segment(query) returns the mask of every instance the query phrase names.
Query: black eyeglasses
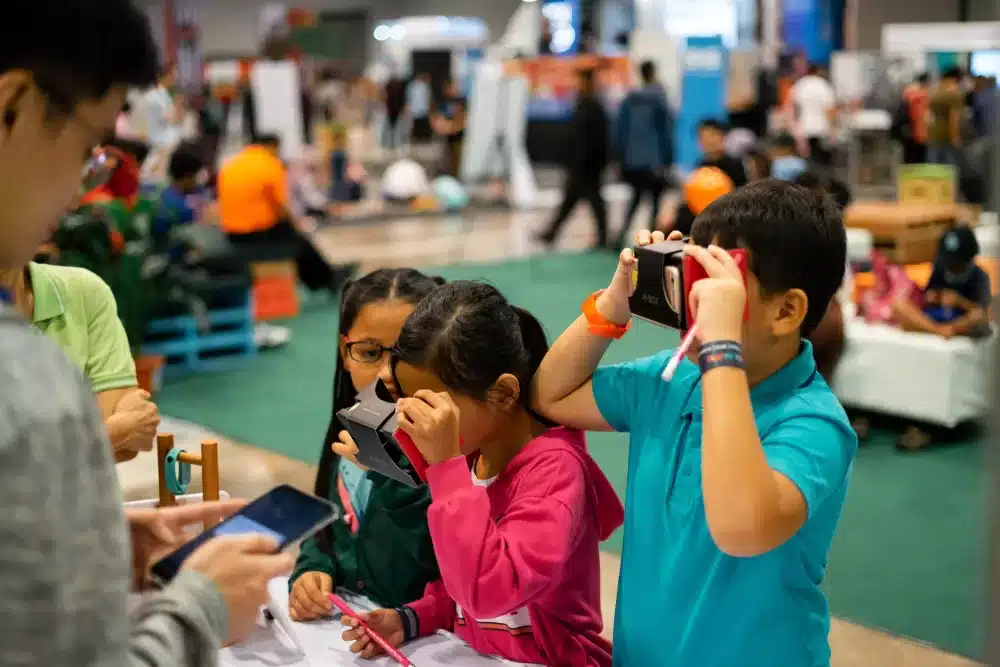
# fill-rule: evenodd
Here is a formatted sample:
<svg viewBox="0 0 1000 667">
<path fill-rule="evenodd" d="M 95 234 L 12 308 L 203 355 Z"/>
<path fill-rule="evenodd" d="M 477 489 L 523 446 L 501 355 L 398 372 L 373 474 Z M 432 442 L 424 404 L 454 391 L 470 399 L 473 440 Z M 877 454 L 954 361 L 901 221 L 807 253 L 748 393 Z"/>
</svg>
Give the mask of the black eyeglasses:
<svg viewBox="0 0 1000 667">
<path fill-rule="evenodd" d="M 399 353 L 397 348 L 393 347 L 390 351 L 389 368 L 393 383 L 395 387 L 395 391 L 398 398 L 404 398 L 406 397 L 401 387 L 397 374 L 397 368 L 399 361 Z"/>
<path fill-rule="evenodd" d="M 375 341 L 366 340 L 347 342 L 345 346 L 348 356 L 357 363 L 368 364 L 373 364 L 380 363 L 386 353 L 391 349 Z"/>
</svg>

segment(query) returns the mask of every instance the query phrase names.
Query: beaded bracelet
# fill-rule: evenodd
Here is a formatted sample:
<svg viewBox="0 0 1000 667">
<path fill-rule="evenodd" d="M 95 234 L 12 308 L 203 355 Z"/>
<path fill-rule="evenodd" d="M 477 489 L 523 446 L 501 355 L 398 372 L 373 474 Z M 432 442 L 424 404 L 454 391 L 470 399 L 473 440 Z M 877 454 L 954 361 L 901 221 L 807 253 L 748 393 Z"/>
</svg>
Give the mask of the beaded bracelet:
<svg viewBox="0 0 1000 667">
<path fill-rule="evenodd" d="M 741 345 L 734 341 L 715 341 L 701 346 L 698 355 L 699 364 L 702 374 L 719 367 L 745 368 Z"/>
</svg>

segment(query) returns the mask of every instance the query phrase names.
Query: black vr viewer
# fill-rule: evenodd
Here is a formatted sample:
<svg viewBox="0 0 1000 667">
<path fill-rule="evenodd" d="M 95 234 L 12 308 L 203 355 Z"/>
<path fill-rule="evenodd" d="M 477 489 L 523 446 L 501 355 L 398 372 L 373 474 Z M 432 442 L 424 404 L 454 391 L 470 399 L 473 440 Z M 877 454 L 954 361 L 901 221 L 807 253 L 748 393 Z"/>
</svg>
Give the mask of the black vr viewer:
<svg viewBox="0 0 1000 667">
<path fill-rule="evenodd" d="M 707 271 L 694 257 L 684 254 L 684 247 L 689 243 L 686 239 L 634 247 L 633 252 L 636 260 L 632 276 L 634 291 L 629 301 L 630 312 L 635 316 L 664 327 L 687 331 L 693 323 L 688 296 L 692 286 L 699 280 L 708 277 Z M 728 251 L 740 266 L 746 284 L 747 261 L 746 251 L 741 248 Z"/>
<path fill-rule="evenodd" d="M 356 457 L 359 463 L 376 472 L 408 486 L 416 488 L 425 482 L 426 463 L 407 434 L 397 429 L 395 402 L 382 380 L 377 380 L 358 394 L 355 405 L 337 412 L 337 416 L 355 442 L 359 450 Z"/>
<path fill-rule="evenodd" d="M 686 293 L 684 281 L 684 248 L 686 241 L 667 241 L 633 248 L 636 263 L 633 268 L 632 279 L 634 291 L 629 301 L 630 311 L 635 316 L 661 326 L 683 330 L 688 329 L 688 315 L 686 305 Z"/>
</svg>

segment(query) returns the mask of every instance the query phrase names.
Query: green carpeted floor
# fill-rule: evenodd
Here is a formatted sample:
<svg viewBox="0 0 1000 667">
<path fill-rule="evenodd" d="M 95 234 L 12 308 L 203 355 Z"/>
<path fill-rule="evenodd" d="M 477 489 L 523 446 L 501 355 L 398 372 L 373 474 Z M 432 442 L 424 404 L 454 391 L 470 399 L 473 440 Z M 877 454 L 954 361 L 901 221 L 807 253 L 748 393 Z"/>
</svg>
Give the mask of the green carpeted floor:
<svg viewBox="0 0 1000 667">
<path fill-rule="evenodd" d="M 854 621 L 918 639 L 974 657 L 980 656 L 984 635 L 984 620 L 985 478 L 979 447 L 968 442 L 917 454 L 899 455 L 891 446 L 895 434 L 878 431 L 860 453 L 855 465 L 848 503 L 830 559 L 827 588 L 833 613 Z M 335 306 L 322 304 L 310 307 L 290 324 L 295 338 L 287 349 L 266 353 L 245 369 L 188 378 L 167 385 L 159 399 L 163 414 L 203 424 L 237 441 L 254 444 L 308 462 L 316 461 L 328 420 L 337 331 Z M 540 259 L 449 267 L 439 272 L 449 279 L 487 279 L 499 287 L 511 300 L 538 315 L 553 338 L 578 314 L 580 301 L 593 290 L 605 286 L 614 268 L 614 258 L 606 255 L 565 255 Z M 649 354 L 676 343 L 677 335 L 639 322 L 627 338 L 611 348 L 607 361 L 614 362 Z M 591 450 L 624 498 L 628 438 L 610 434 L 591 435 Z M 620 551 L 620 533 L 605 548 Z"/>
</svg>

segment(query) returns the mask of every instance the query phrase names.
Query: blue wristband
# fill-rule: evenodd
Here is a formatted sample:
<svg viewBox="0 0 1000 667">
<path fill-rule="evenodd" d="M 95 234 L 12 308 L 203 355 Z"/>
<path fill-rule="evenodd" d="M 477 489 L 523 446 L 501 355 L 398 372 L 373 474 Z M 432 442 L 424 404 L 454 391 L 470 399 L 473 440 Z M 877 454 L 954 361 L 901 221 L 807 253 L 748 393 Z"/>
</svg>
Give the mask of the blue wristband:
<svg viewBox="0 0 1000 667">
<path fill-rule="evenodd" d="M 700 369 L 703 374 L 715 368 L 726 367 L 744 369 L 744 362 L 741 345 L 734 341 L 715 341 L 701 346 L 698 355 Z"/>
<path fill-rule="evenodd" d="M 395 610 L 401 617 L 404 635 L 404 643 L 412 641 L 419 637 L 419 618 L 414 610 L 406 605 Z"/>
</svg>

